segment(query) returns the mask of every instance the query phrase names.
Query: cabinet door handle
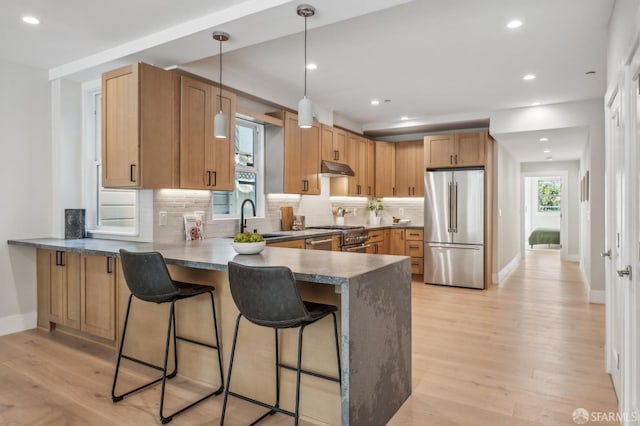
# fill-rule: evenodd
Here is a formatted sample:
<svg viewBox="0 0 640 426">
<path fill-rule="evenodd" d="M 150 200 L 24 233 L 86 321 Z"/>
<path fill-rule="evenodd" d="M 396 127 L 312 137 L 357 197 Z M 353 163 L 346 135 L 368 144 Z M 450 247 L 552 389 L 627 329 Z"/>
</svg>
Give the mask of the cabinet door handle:
<svg viewBox="0 0 640 426">
<path fill-rule="evenodd" d="M 111 259 L 110 257 L 106 257 L 106 270 L 107 274 L 111 274 L 113 271 L 111 265 Z"/>
<path fill-rule="evenodd" d="M 371 196 L 372 194 L 371 186 L 368 186 L 368 195 Z"/>
<path fill-rule="evenodd" d="M 57 266 L 59 266 L 61 265 L 60 256 L 61 252 L 60 251 L 57 251 L 55 252 L 56 256 L 56 261 L 55 265 Z"/>
<path fill-rule="evenodd" d="M 211 173 L 213 177 L 213 182 L 212 186 L 217 186 L 217 173 L 216 171 L 212 171 Z"/>
<path fill-rule="evenodd" d="M 400 236 L 402 241 L 403 239 L 404 241 L 404 231 L 401 231 Z"/>
<path fill-rule="evenodd" d="M 378 254 L 379 250 L 378 248 L 378 244 L 374 244 L 374 254 Z"/>
<path fill-rule="evenodd" d="M 207 177 L 207 182 L 206 186 L 210 186 L 211 184 L 211 173 L 210 171 L 206 171 Z"/>
<path fill-rule="evenodd" d="M 458 164 L 458 156 L 456 153 L 454 157 L 455 157 L 455 164 Z"/>
<path fill-rule="evenodd" d="M 132 182 L 136 182 L 135 175 L 135 169 L 136 165 L 134 164 L 130 164 L 130 181 Z"/>
<path fill-rule="evenodd" d="M 334 150 L 334 160 L 339 160 L 339 152 L 338 150 Z"/>
<path fill-rule="evenodd" d="M 411 195 L 411 188 L 409 185 L 408 190 L 408 195 Z"/>
<path fill-rule="evenodd" d="M 454 164 L 453 159 L 453 155 L 450 155 L 450 164 Z"/>
<path fill-rule="evenodd" d="M 396 194 L 396 189 L 394 186 L 392 189 L 393 196 L 397 195 Z"/>
<path fill-rule="evenodd" d="M 65 266 L 65 264 L 64 253 L 66 252 L 60 251 L 60 260 L 58 265 L 61 266 Z"/>
</svg>

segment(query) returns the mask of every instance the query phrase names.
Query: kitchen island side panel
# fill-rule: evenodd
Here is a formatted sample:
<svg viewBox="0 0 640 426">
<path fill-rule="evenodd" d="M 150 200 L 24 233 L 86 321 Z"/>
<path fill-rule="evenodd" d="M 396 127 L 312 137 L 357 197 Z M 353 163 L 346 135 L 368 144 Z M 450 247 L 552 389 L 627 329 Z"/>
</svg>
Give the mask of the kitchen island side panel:
<svg viewBox="0 0 640 426">
<path fill-rule="evenodd" d="M 342 424 L 374 426 L 386 424 L 411 394 L 411 268 L 410 257 L 405 260 L 383 269 L 364 274 L 350 280 L 348 286 L 348 335 L 343 337 L 343 348 L 347 348 L 345 356 L 349 358 L 348 369 L 348 418 L 344 418 L 346 410 L 344 406 Z M 344 340 L 349 341 L 346 346 Z"/>
</svg>

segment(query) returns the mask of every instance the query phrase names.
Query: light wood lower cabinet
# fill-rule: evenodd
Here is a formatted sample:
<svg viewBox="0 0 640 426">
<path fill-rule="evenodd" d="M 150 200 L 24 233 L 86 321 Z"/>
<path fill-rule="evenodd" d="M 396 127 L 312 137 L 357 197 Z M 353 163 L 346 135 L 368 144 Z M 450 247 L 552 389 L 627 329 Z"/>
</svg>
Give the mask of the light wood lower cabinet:
<svg viewBox="0 0 640 426">
<path fill-rule="evenodd" d="M 110 257 L 87 255 L 82 255 L 83 272 L 81 299 L 81 330 L 94 335 L 110 340 L 115 340 L 115 306 L 116 288 L 115 259 Z"/>
<path fill-rule="evenodd" d="M 116 296 L 115 275 L 115 259 L 102 256 L 83 255 L 76 253 L 38 249 L 37 254 L 38 318 L 38 326 L 49 330 L 58 325 L 85 332 L 111 341 L 115 341 L 115 300 Z"/>
<path fill-rule="evenodd" d="M 411 257 L 411 268 L 412 274 L 423 274 L 423 249 L 424 245 L 423 238 L 423 230 L 413 229 L 390 229 L 390 250 L 389 254 L 398 255 L 405 255 Z"/>
<path fill-rule="evenodd" d="M 301 249 L 305 249 L 305 240 L 303 239 L 298 239 L 300 240 L 295 240 L 279 242 L 271 242 L 267 244 L 268 246 L 273 247 L 294 248 Z"/>
<path fill-rule="evenodd" d="M 405 229 L 390 229 L 390 235 L 389 254 L 394 255 L 405 255 Z"/>
<path fill-rule="evenodd" d="M 385 243 L 385 235 L 384 230 L 373 230 L 368 232 L 369 238 L 367 242 L 368 246 L 366 252 L 366 253 L 371 254 L 387 254 Z"/>
</svg>

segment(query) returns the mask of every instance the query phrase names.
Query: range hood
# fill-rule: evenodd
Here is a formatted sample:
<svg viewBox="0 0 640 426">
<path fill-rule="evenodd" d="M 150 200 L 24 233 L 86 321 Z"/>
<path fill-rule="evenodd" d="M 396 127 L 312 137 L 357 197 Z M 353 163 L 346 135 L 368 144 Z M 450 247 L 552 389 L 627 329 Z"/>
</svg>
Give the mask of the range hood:
<svg viewBox="0 0 640 426">
<path fill-rule="evenodd" d="M 321 174 L 325 175 L 329 175 L 330 177 L 349 176 L 355 176 L 355 174 L 351 167 L 345 164 L 335 162 L 331 161 L 323 160 L 321 162 Z"/>
</svg>

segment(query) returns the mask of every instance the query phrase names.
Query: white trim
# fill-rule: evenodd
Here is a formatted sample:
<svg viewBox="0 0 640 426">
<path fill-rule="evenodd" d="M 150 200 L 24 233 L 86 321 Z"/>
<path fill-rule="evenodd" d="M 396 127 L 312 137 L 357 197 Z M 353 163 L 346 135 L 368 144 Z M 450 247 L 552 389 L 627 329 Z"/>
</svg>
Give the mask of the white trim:
<svg viewBox="0 0 640 426">
<path fill-rule="evenodd" d="M 589 290 L 589 295 L 588 297 L 589 303 L 596 304 L 605 304 L 605 291 L 603 290 Z"/>
<path fill-rule="evenodd" d="M 580 260 L 580 255 L 578 254 L 568 254 L 564 260 L 570 262 L 579 262 Z"/>
<path fill-rule="evenodd" d="M 522 257 L 522 253 L 518 253 L 510 262 L 501 269 L 498 275 L 498 285 L 509 276 L 513 272 L 516 270 L 519 264 Z"/>
<path fill-rule="evenodd" d="M 0 336 L 10 334 L 35 328 L 37 324 L 37 312 L 30 312 L 22 314 L 8 316 L 0 318 Z"/>
</svg>

